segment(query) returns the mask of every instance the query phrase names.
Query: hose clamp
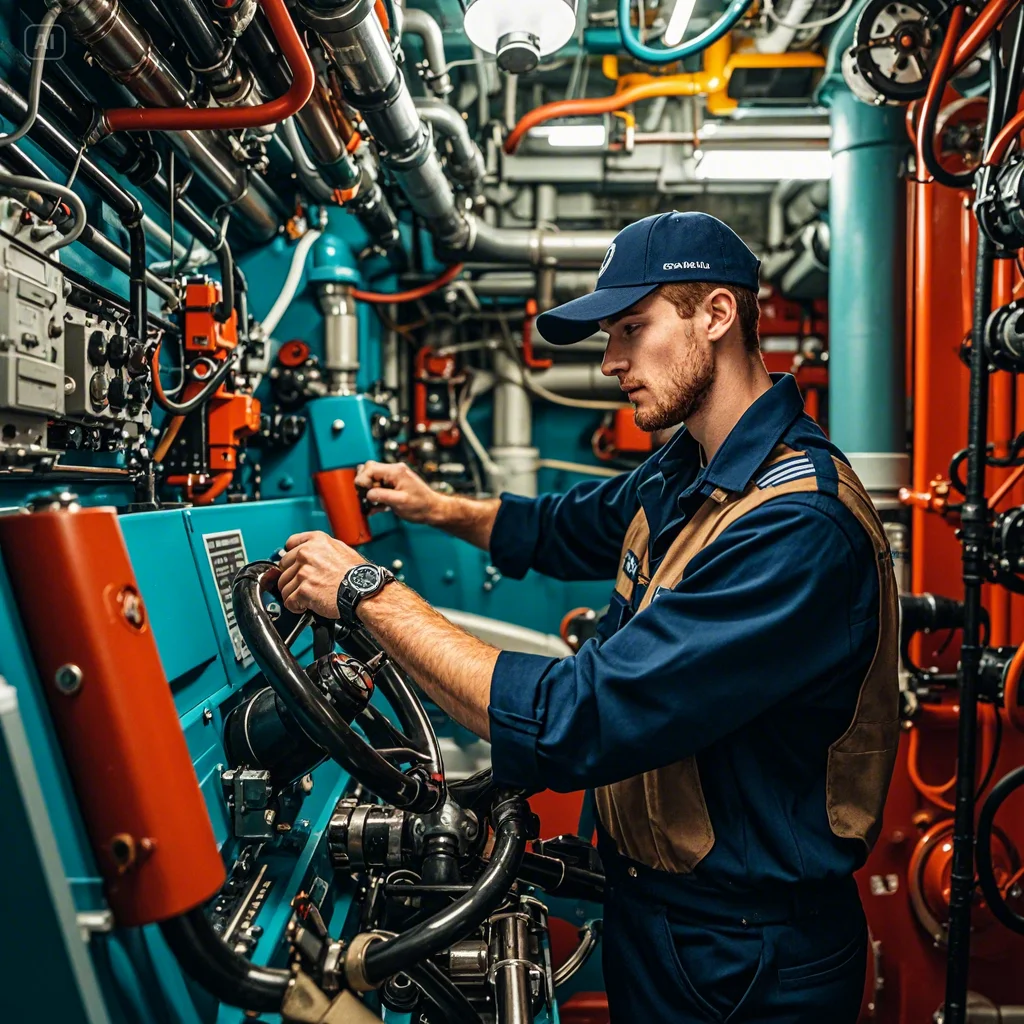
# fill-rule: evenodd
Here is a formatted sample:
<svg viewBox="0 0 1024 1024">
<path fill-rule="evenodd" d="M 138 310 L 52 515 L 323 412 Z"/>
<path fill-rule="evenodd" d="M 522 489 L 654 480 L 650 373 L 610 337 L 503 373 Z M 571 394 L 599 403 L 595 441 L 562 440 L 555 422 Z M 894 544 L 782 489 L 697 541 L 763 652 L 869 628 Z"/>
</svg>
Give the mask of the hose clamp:
<svg viewBox="0 0 1024 1024">
<path fill-rule="evenodd" d="M 350 942 L 345 952 L 343 963 L 346 983 L 355 992 L 369 992 L 379 987 L 380 983 L 373 983 L 368 980 L 365 971 L 365 961 L 368 948 L 375 942 L 386 941 L 384 936 L 369 931 L 356 935 Z"/>
</svg>

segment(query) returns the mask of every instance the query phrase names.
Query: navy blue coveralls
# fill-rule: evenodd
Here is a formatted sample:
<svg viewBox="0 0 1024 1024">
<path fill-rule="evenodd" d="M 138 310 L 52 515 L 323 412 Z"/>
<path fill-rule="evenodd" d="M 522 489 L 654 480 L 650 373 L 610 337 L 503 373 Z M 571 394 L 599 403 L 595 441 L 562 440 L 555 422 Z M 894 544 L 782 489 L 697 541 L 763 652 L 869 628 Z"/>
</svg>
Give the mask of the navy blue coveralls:
<svg viewBox="0 0 1024 1024">
<path fill-rule="evenodd" d="M 825 779 L 827 749 L 849 723 L 878 639 L 879 589 L 874 552 L 864 529 L 838 498 L 824 492 L 780 496 L 743 516 L 689 562 L 682 581 L 633 618 L 643 590 L 638 586 L 631 607 L 615 592 L 597 637 L 563 660 L 508 651 L 499 656 L 492 678 L 490 717 L 493 768 L 497 781 L 535 791 L 547 788 L 565 792 L 606 785 L 695 754 L 716 840 L 692 874 L 672 874 L 631 862 L 599 828 L 598 841 L 608 879 L 603 957 L 613 1024 L 645 1022 L 768 1021 L 843 1024 L 856 1020 L 865 976 L 866 926 L 852 874 L 866 857 L 863 843 L 833 835 L 826 817 Z M 641 505 L 649 522 L 651 575 L 686 521 L 716 488 L 741 492 L 777 444 L 843 457 L 806 414 L 793 376 L 773 374 L 774 386 L 751 406 L 704 469 L 698 443 L 684 429 L 631 474 L 532 499 L 503 494 L 491 541 L 491 559 L 503 574 L 520 579 L 530 568 L 562 580 L 608 579 L 617 574 L 626 529 Z"/>
</svg>

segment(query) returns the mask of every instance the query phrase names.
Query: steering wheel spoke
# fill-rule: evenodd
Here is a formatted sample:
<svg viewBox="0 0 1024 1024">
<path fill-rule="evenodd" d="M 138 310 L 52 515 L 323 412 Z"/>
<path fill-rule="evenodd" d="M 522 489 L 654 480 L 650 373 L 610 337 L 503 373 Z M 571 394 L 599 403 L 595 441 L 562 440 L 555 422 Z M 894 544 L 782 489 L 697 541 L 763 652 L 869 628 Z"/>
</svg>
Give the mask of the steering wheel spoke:
<svg viewBox="0 0 1024 1024">
<path fill-rule="evenodd" d="M 233 580 L 232 597 L 236 620 L 251 654 L 291 719 L 308 740 L 345 769 L 350 775 L 390 804 L 419 811 L 430 811 L 443 804 L 446 792 L 438 742 L 426 714 L 408 681 L 373 641 L 359 630 L 345 638 L 357 648 L 358 656 L 334 651 L 334 626 L 305 615 L 282 637 L 261 598 L 261 579 L 275 564 L 262 560 L 242 567 Z M 305 670 L 299 665 L 289 645 L 310 624 L 316 626 L 315 661 Z M 394 709 L 402 728 L 398 729 L 368 703 L 374 687 L 379 688 Z M 367 740 L 350 724 L 357 719 Z M 405 772 L 396 763 L 413 763 Z"/>
</svg>

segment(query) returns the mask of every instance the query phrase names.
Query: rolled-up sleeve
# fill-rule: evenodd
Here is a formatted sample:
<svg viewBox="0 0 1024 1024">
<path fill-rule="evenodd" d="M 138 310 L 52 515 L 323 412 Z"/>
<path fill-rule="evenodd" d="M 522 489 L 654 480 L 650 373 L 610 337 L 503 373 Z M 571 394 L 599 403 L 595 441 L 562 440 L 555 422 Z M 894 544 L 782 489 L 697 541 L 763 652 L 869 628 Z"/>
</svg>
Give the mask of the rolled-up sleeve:
<svg viewBox="0 0 1024 1024">
<path fill-rule="evenodd" d="M 607 784 L 667 765 L 699 751 L 793 694 L 832 686 L 852 658 L 872 653 L 877 639 L 878 589 L 874 553 L 865 532 L 836 498 L 812 494 L 773 499 L 745 516 L 689 562 L 683 580 L 672 590 L 660 591 L 645 609 L 605 642 L 588 641 L 575 656 L 561 659 L 503 652 L 493 670 L 490 707 L 493 774 L 502 783 L 535 791 L 545 788 L 566 791 Z"/>
<path fill-rule="evenodd" d="M 520 580 L 530 568 L 560 580 L 594 580 L 615 578 L 621 545 L 627 529 L 639 506 L 637 491 L 640 475 L 651 470 L 642 466 L 632 472 L 605 480 L 584 482 L 561 494 L 547 494 L 533 499 L 507 493 L 501 494 L 501 502 L 491 535 L 490 554 L 492 562 L 505 576 Z"/>
</svg>

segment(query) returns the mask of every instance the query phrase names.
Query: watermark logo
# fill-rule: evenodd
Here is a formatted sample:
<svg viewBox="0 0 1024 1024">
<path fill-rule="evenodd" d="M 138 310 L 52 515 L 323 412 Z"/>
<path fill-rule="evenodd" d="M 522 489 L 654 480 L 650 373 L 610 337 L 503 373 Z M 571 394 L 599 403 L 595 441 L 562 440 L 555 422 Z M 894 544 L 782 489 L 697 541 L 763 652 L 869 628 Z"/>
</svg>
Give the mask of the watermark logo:
<svg viewBox="0 0 1024 1024">
<path fill-rule="evenodd" d="M 61 25 L 55 24 L 51 27 L 43 55 L 43 60 L 60 60 L 64 58 L 66 53 L 66 37 L 64 29 Z M 30 59 L 34 56 L 39 34 L 43 29 L 42 25 L 35 24 L 27 26 L 24 32 L 23 51 Z"/>
</svg>

